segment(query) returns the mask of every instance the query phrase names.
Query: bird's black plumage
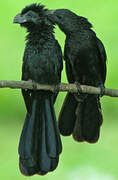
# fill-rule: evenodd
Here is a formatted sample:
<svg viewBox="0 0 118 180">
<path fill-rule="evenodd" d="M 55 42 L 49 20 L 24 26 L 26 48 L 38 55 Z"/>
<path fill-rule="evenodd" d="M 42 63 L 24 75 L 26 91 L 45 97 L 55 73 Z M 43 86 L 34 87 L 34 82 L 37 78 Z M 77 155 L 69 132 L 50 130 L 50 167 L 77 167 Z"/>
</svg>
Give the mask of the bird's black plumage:
<svg viewBox="0 0 118 180">
<path fill-rule="evenodd" d="M 57 24 L 60 28 L 66 35 L 64 54 L 64 57 L 66 65 L 66 70 L 68 81 L 71 83 L 77 82 L 81 84 L 89 85 L 99 87 L 104 87 L 104 84 L 106 76 L 106 53 L 103 45 L 101 41 L 97 37 L 95 33 L 92 29 L 92 24 L 85 18 L 77 15 L 69 10 L 65 9 L 59 9 L 57 10 L 48 12 L 48 17 L 52 22 Z M 98 95 L 79 94 L 79 96 L 70 94 L 67 95 L 60 113 L 59 120 L 59 128 L 62 135 L 68 135 L 73 134 L 74 139 L 78 141 L 86 141 L 92 143 L 96 142 L 98 140 L 100 131 L 100 127 L 102 123 L 102 115 L 101 110 L 100 99 Z"/>
<path fill-rule="evenodd" d="M 22 94 L 26 105 L 27 113 L 24 124 L 20 139 L 19 148 L 19 164 L 21 172 L 25 175 L 29 176 L 34 174 L 38 174 L 43 175 L 53 170 L 57 167 L 59 159 L 59 155 L 62 150 L 61 140 L 56 122 L 54 107 L 54 103 L 56 94 L 48 91 L 22 90 Z M 14 23 L 19 23 L 21 26 L 26 28 L 28 32 L 26 39 L 26 45 L 23 59 L 22 74 L 22 80 L 31 80 L 41 84 L 55 85 L 61 82 L 62 60 L 62 54 L 61 49 L 53 34 L 53 24 L 49 21 L 45 15 L 46 10 L 43 5 L 37 4 L 32 4 L 32 5 L 25 7 L 20 14 L 17 15 L 14 19 Z"/>
</svg>

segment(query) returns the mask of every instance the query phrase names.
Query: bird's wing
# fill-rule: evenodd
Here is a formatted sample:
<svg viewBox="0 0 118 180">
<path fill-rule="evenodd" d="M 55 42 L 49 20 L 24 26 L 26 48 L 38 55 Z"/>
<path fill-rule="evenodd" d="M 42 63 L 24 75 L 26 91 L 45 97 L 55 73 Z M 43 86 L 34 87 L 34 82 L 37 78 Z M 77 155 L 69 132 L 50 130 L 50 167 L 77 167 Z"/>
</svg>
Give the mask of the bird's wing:
<svg viewBox="0 0 118 180">
<path fill-rule="evenodd" d="M 100 61 L 102 69 L 101 67 L 101 73 L 103 82 L 105 82 L 106 76 L 106 60 L 107 58 L 105 49 L 103 44 L 100 39 L 97 38 L 97 46 L 98 48 L 101 61 Z"/>
</svg>

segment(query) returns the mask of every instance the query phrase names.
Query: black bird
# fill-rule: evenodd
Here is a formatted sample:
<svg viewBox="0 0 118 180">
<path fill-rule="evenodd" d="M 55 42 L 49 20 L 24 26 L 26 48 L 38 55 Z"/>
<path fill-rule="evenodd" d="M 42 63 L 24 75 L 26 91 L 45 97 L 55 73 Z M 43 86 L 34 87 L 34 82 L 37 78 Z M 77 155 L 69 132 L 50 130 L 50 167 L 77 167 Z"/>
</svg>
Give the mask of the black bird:
<svg viewBox="0 0 118 180">
<path fill-rule="evenodd" d="M 55 170 L 58 164 L 59 158 L 59 154 L 61 153 L 62 149 L 61 141 L 58 128 L 56 122 L 56 118 L 54 108 L 54 104 L 57 94 L 49 91 L 40 91 L 23 89 L 22 93 L 26 105 L 27 113 L 23 128 L 20 139 L 19 148 L 19 162 L 20 170 L 23 174 L 28 176 L 36 174 L 44 175 L 49 172 Z M 42 84 L 56 85 L 61 82 L 62 60 L 62 54 L 60 46 L 55 38 L 53 34 L 53 25 L 47 18 L 45 14 L 47 10 L 43 5 L 37 4 L 32 4 L 25 7 L 20 14 L 16 15 L 13 22 L 19 24 L 27 29 L 28 34 L 26 38 L 26 45 L 24 53 L 22 71 L 22 80 L 28 81 L 29 80 Z"/>
<path fill-rule="evenodd" d="M 100 131 L 100 127 L 102 123 L 102 115 L 99 95 L 81 94 L 80 84 L 83 84 L 92 86 L 101 87 L 101 95 L 103 95 L 104 88 L 104 84 L 106 77 L 106 54 L 105 49 L 101 41 L 96 37 L 96 33 L 92 29 L 92 25 L 85 17 L 79 16 L 69 10 L 65 9 L 59 9 L 55 10 L 51 10 L 47 12 L 47 16 L 52 22 L 57 24 L 59 27 L 66 35 L 64 54 L 64 56 L 66 67 L 67 78 L 70 83 L 77 83 L 78 91 L 80 95 L 68 93 L 66 97 L 62 108 L 60 113 L 58 125 L 59 125 L 60 133 L 65 136 L 72 135 L 76 141 L 86 141 L 90 143 L 94 143 L 98 140 Z"/>
</svg>

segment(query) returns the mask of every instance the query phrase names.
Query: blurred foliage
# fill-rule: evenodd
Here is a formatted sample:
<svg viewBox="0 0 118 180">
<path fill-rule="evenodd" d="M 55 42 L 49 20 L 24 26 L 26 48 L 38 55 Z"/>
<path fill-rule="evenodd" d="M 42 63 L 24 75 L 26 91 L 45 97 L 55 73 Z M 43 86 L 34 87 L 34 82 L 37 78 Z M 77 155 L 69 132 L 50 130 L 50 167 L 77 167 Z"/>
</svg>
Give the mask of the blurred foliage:
<svg viewBox="0 0 118 180">
<path fill-rule="evenodd" d="M 118 155 L 117 157 L 118 149 L 117 141 L 118 135 L 118 98 L 103 97 L 101 101 L 103 109 L 104 121 L 101 131 L 101 136 L 99 142 L 95 144 L 77 143 L 70 137 L 62 137 L 63 145 L 63 150 L 58 167 L 55 171 L 44 177 L 34 176 L 30 178 L 33 180 L 39 179 L 47 180 L 60 179 L 71 180 L 72 178 L 75 180 L 95 180 L 99 179 L 104 180 L 111 180 L 118 179 Z M 62 8 L 67 8 L 73 11 L 79 15 L 87 17 L 92 24 L 97 35 L 104 43 L 107 53 L 108 60 L 107 63 L 108 70 L 107 71 L 107 76 L 106 87 L 118 89 L 118 85 L 117 81 L 118 75 L 117 71 L 118 63 L 118 25 L 117 21 L 118 17 L 118 1 L 116 0 L 99 1 L 89 0 L 84 1 L 72 0 L 67 1 L 59 0 L 48 0 L 46 1 L 42 0 L 41 3 L 46 5 L 46 7 L 51 9 Z M 21 96 L 20 90 L 0 89 L 0 155 L 0 179 L 11 180 L 22 180 L 27 178 L 20 174 L 18 167 L 18 155 L 17 150 L 19 138 L 24 120 L 25 116 L 25 108 L 23 100 Z M 20 80 L 21 74 L 22 59 L 25 43 L 25 30 L 16 25 L 12 25 L 13 17 L 20 12 L 23 7 L 28 4 L 40 1 L 26 0 L 17 1 L 13 0 L 8 0 L 6 1 L 0 1 L 0 66 L 1 67 L 0 74 L 0 80 Z M 56 26 L 55 35 L 63 49 L 64 45 L 65 35 Z M 60 93 L 55 106 L 57 117 L 64 98 L 65 93 Z M 65 72 L 63 70 L 62 81 L 66 82 Z"/>
</svg>

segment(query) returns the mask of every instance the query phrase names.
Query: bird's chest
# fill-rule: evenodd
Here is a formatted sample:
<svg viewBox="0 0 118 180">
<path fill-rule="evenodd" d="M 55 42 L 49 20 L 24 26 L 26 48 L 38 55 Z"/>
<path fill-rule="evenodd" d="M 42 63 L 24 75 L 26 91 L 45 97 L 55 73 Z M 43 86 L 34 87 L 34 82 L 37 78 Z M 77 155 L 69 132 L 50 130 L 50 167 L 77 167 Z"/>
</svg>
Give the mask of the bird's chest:
<svg viewBox="0 0 118 180">
<path fill-rule="evenodd" d="M 39 70 L 44 68 L 45 67 L 46 69 L 47 63 L 46 59 L 42 51 L 38 50 L 40 51 L 34 49 L 34 50 L 31 51 L 28 55 L 27 61 L 27 65 L 29 69 L 30 72 L 34 70 L 39 69 Z"/>
<path fill-rule="evenodd" d="M 70 63 L 73 70 L 74 68 L 75 72 L 76 70 L 80 72 L 81 73 L 86 73 L 86 71 L 89 65 L 89 59 L 88 57 L 89 49 L 88 47 L 83 44 L 85 43 L 76 43 L 76 45 L 74 44 L 73 43 L 71 47 L 69 46 L 66 47 L 65 50 L 66 63 Z"/>
<path fill-rule="evenodd" d="M 43 47 L 43 50 L 39 49 L 41 50 L 35 49 L 31 49 L 27 54 L 27 58 L 25 58 L 24 66 L 26 67 L 24 67 L 26 74 L 27 72 L 28 79 L 31 79 L 37 82 L 38 82 L 42 83 L 47 81 L 48 84 L 48 80 L 50 76 L 51 72 L 53 72 L 52 67 L 53 69 L 53 64 L 51 63 L 48 55 L 47 50 L 46 51 Z"/>
</svg>

